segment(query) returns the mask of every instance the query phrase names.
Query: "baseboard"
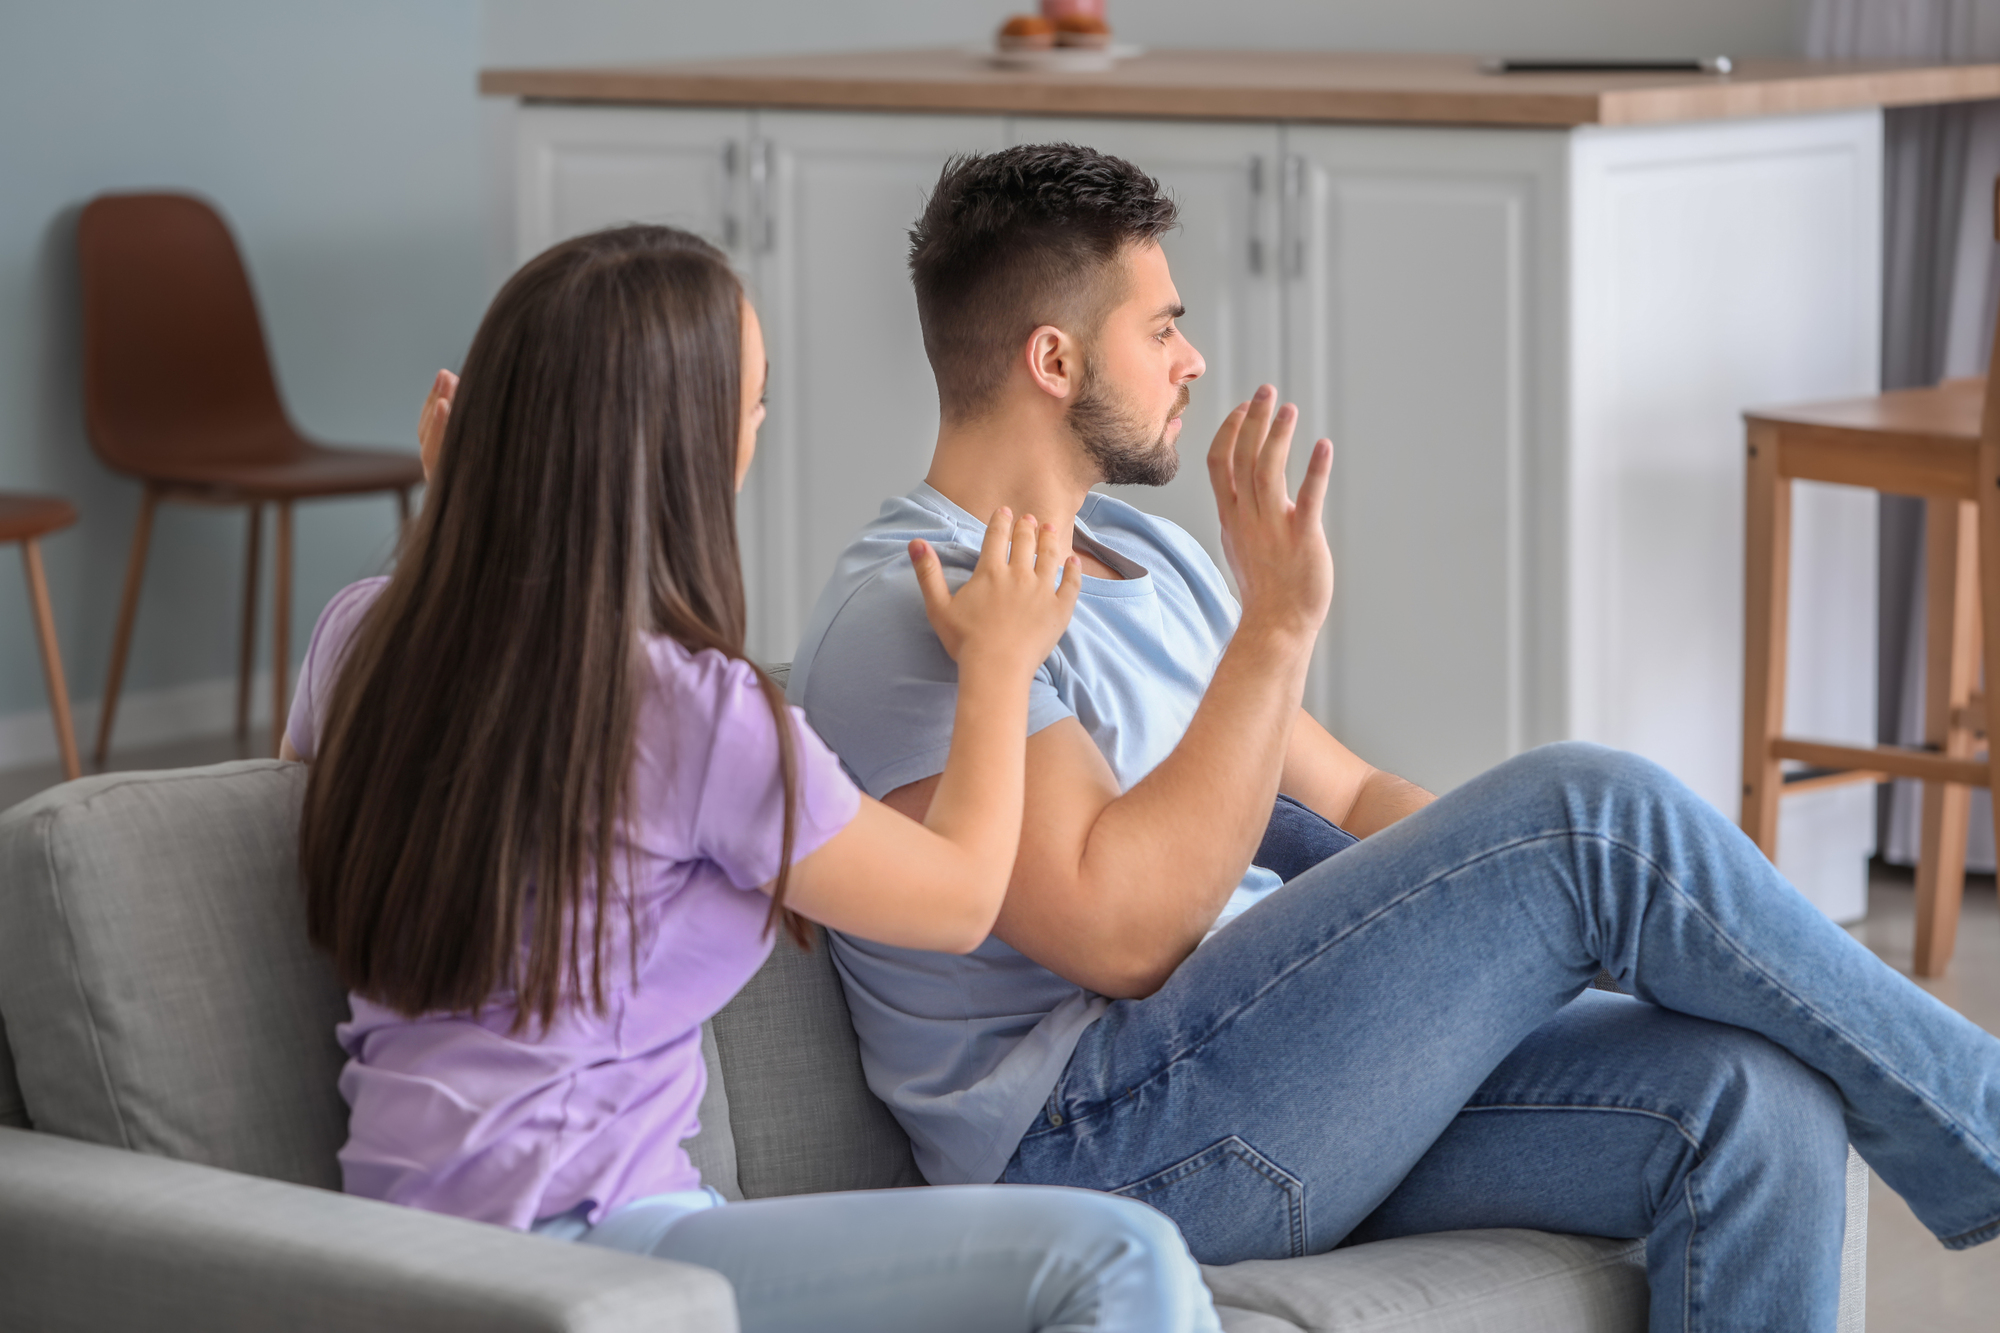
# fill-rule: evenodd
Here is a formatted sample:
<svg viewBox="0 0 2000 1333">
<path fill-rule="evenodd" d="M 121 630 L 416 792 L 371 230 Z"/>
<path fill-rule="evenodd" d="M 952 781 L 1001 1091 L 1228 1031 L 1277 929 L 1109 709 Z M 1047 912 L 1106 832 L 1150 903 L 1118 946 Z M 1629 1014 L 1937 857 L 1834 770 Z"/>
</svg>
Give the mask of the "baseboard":
<svg viewBox="0 0 2000 1333">
<path fill-rule="evenodd" d="M 237 685 L 231 676 L 148 690 L 126 691 L 120 699 L 114 737 L 114 752 L 227 733 L 234 728 Z M 0 717 L 0 771 L 53 763 L 59 756 L 51 711 L 44 708 Z M 73 711 L 78 747 L 87 756 L 94 744 L 102 702 L 94 699 L 77 704 Z M 267 670 L 254 677 L 251 696 L 252 729 L 269 724 L 271 677 Z"/>
</svg>

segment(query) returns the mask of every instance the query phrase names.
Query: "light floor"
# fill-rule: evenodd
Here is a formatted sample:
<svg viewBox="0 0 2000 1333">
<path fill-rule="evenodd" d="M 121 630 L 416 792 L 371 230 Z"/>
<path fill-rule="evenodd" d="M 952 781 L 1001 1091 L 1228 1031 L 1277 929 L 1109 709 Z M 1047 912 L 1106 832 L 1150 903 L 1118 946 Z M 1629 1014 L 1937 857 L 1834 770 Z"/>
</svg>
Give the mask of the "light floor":
<svg viewBox="0 0 2000 1333">
<path fill-rule="evenodd" d="M 1867 1307 L 1869 1328 L 1876 1333 L 1990 1333 L 2000 1325 L 2000 1242 L 1957 1254 L 1945 1251 L 1921 1226 L 1900 1199 L 1877 1181 L 1871 1191 Z M 2000 905 L 1991 876 L 1969 876 L 1956 954 L 1947 977 L 1918 984 L 1990 1031 L 2000 1035 Z M 1907 973 L 1911 961 L 1914 921 L 1914 891 L 1911 871 L 1877 865 L 1871 877 L 1870 916 L 1851 931 L 1888 963 Z M 263 753 L 242 748 L 232 737 L 218 737 L 132 751 L 115 756 L 110 768 L 127 771 L 209 764 Z M 0 772 L 0 810 L 60 780 L 60 769 L 53 765 Z"/>
</svg>

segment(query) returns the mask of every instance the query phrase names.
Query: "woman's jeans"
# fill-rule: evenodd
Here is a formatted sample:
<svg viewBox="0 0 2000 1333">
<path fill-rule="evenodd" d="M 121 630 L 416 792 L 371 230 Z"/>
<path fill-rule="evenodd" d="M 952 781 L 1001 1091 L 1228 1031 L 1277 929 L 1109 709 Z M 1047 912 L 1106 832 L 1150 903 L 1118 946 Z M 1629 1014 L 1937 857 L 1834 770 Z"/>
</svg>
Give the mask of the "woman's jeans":
<svg viewBox="0 0 2000 1333">
<path fill-rule="evenodd" d="M 1107 1190 L 1153 1204 L 1175 1220 L 1203 1263 L 1307 1255 L 1349 1243 L 1438 1230 L 1507 1227 L 1646 1239 L 1654 1330 L 1833 1329 L 1838 1299 L 1848 1141 L 1951 1248 L 2000 1234 L 2000 1044 L 1889 968 L 1801 897 L 1733 825 L 1654 764 L 1597 746 L 1565 743 L 1521 755 L 1294 879 L 1212 937 L 1151 998 L 1116 1002 L 1088 1031 L 1002 1179 Z M 1603 967 L 1636 999 L 1585 988 Z"/>
<path fill-rule="evenodd" d="M 690 1211 L 641 1201 L 613 1214 L 597 1227 L 555 1231 L 567 1239 L 696 1264 L 723 1273 L 734 1286 L 744 1333 L 1220 1333 L 1212 1302 L 1182 1239 L 1165 1216 L 1126 1200 L 1080 1190 L 963 1186 L 776 1197 Z"/>
</svg>

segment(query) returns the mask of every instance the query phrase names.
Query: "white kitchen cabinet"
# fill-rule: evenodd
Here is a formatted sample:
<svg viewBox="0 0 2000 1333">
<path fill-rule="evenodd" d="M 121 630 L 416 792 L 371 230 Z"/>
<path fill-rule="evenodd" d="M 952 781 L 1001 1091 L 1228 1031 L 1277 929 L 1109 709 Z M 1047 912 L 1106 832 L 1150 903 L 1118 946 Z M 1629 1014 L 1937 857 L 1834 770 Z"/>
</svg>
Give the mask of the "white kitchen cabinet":
<svg viewBox="0 0 2000 1333">
<path fill-rule="evenodd" d="M 772 359 L 771 416 L 741 509 L 754 653 L 785 658 L 838 550 L 881 502 L 921 478 L 935 433 L 936 406 L 905 267 L 908 228 L 947 156 L 1020 142 L 1072 140 L 1132 159 L 1175 192 L 1184 224 L 1165 244 L 1208 375 L 1194 387 L 1176 483 L 1125 497 L 1174 520 L 1217 549 L 1201 454 L 1226 409 L 1268 378 L 1301 404 L 1300 449 L 1323 433 L 1337 445 L 1327 522 L 1339 569 L 1335 603 L 1307 694 L 1308 707 L 1366 758 L 1441 791 L 1534 744 L 1565 738 L 1594 739 L 1653 757 L 1734 818 L 1741 707 L 1742 408 L 1876 390 L 1882 123 L 1877 110 L 1626 127 L 1505 128 L 527 104 L 522 110 L 518 232 L 524 256 L 565 234 L 630 219 L 676 221 L 727 247 L 756 293 Z M 1791 712 L 1799 732 L 1862 742 L 1872 733 L 1874 528 L 1871 497 L 1806 486 L 1797 502 Z M 1860 914 L 1872 834 L 1868 789 L 1853 786 L 1787 800 L 1780 865 L 1816 901 L 1842 919 Z"/>
</svg>

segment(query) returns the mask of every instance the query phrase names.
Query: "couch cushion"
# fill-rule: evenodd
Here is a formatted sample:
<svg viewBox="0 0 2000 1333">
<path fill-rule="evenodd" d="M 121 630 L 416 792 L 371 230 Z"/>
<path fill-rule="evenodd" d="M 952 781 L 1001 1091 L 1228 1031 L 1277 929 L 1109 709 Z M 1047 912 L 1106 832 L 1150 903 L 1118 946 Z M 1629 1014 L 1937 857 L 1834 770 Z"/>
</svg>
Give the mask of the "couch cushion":
<svg viewBox="0 0 2000 1333">
<path fill-rule="evenodd" d="M 4 1021 L 0 1019 L 0 1126 L 29 1129 L 31 1125 L 26 1112 L 10 1047 L 7 1041 Z"/>
<path fill-rule="evenodd" d="M 825 940 L 817 935 L 809 954 L 783 939 L 753 981 L 712 1021 L 724 1076 L 742 1191 L 746 1197 L 921 1185 L 907 1139 L 886 1108 L 867 1088 L 845 999 Z"/>
<path fill-rule="evenodd" d="M 1519 1333 L 1643 1333 L 1647 1324 L 1647 1290 L 1643 1243 L 1499 1229 L 1404 1237 L 1292 1260 L 1252 1261 L 1203 1268 L 1228 1333 L 1275 1333 L 1292 1329 L 1352 1333 Z"/>
<path fill-rule="evenodd" d="M 300 765 L 252 761 L 164 773 L 107 775 L 58 786 L 0 816 L 0 997 L 29 1115 L 40 1130 L 295 1182 L 338 1187 L 335 1153 L 344 1137 L 346 1113 L 335 1086 L 341 1060 L 333 1026 L 346 1016 L 345 998 L 328 965 L 307 943 L 296 866 L 297 815 L 306 772 Z"/>
</svg>

